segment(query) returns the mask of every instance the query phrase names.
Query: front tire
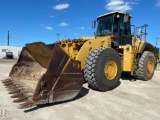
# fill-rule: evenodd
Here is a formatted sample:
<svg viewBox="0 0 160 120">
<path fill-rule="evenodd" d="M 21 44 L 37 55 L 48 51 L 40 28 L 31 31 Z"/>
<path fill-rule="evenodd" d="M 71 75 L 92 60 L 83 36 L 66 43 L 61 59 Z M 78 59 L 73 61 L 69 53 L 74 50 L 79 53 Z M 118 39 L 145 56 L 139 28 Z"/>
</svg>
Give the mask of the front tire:
<svg viewBox="0 0 160 120">
<path fill-rule="evenodd" d="M 134 77 L 137 77 L 135 78 L 140 79 L 146 81 L 152 79 L 152 77 L 153 77 L 156 66 L 156 62 L 155 57 L 153 53 L 149 51 L 144 51 L 140 59 L 138 64 L 138 68 L 135 73 Z"/>
<path fill-rule="evenodd" d="M 88 83 L 90 87 L 96 90 L 102 91 L 106 91 L 112 89 L 116 87 L 120 79 L 121 75 L 121 60 L 119 55 L 116 50 L 115 50 L 112 48 L 108 48 L 100 47 L 102 48 L 98 48 L 91 51 L 87 57 L 85 62 L 84 71 L 84 77 L 85 79 Z"/>
</svg>

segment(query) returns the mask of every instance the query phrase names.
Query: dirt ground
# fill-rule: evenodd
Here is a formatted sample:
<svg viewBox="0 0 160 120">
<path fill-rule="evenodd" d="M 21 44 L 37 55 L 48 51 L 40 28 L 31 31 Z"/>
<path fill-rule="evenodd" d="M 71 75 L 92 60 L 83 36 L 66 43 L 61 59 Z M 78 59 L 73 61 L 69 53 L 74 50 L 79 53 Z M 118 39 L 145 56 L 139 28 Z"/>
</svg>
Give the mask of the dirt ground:
<svg viewBox="0 0 160 120">
<path fill-rule="evenodd" d="M 6 87 L 2 84 L 1 80 L 7 78 L 10 71 L 16 60 L 0 60 L 0 120 L 31 120 L 29 119 L 36 120 L 76 120 L 160 120 L 160 65 L 157 70 L 156 70 L 152 80 L 148 81 L 142 81 L 138 80 L 130 82 L 130 77 L 124 77 L 124 74 L 120 82 L 122 83 L 118 87 L 111 91 L 105 92 L 101 92 L 95 91 L 89 88 L 87 84 L 84 84 L 82 89 L 78 96 L 73 100 L 69 102 L 65 102 L 57 104 L 44 105 L 39 107 L 35 107 L 30 109 L 17 109 L 18 103 L 12 103 L 13 100 L 8 93 Z"/>
</svg>

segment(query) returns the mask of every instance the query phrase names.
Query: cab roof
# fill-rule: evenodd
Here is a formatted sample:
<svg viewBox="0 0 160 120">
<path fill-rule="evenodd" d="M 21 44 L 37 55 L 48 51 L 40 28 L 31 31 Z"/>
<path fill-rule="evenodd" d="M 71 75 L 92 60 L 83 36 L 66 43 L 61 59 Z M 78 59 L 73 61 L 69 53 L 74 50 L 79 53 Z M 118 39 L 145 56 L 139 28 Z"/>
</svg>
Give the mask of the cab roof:
<svg viewBox="0 0 160 120">
<path fill-rule="evenodd" d="M 121 14 L 128 14 L 124 12 L 120 12 L 116 11 L 115 12 L 111 12 L 109 13 L 103 14 L 97 17 L 98 18 L 99 18 L 110 15 L 114 14 L 118 14 L 116 13 Z M 129 14 L 130 18 L 132 18 L 131 14 L 130 16 Z"/>
</svg>

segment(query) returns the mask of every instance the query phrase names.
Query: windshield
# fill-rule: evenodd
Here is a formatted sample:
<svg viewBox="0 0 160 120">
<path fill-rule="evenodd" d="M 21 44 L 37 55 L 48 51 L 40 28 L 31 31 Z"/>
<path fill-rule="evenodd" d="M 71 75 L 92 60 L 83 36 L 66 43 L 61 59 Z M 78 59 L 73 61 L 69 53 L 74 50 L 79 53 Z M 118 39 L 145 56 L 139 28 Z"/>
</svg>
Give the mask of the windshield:
<svg viewBox="0 0 160 120">
<path fill-rule="evenodd" d="M 98 24 L 97 23 L 97 28 L 96 35 L 107 35 L 112 33 L 113 29 L 112 25 L 113 27 L 113 17 L 108 17 L 106 18 L 102 18 L 97 20 Z"/>
</svg>

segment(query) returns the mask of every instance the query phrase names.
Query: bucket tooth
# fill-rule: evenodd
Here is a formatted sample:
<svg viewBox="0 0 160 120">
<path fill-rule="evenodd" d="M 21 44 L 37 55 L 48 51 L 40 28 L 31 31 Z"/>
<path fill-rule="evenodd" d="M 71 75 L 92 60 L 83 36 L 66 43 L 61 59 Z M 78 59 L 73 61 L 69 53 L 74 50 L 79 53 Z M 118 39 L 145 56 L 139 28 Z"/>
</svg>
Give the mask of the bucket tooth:
<svg viewBox="0 0 160 120">
<path fill-rule="evenodd" d="M 13 89 L 17 88 L 13 83 L 12 85 L 6 86 L 5 87 L 5 88 L 12 89 L 13 87 Z"/>
<path fill-rule="evenodd" d="M 27 99 L 27 97 L 23 96 L 21 97 L 16 99 L 12 102 L 18 103 L 19 102 L 25 102 Z"/>
<path fill-rule="evenodd" d="M 15 87 L 11 87 L 6 89 L 8 90 L 6 91 L 10 91 L 8 92 L 12 91 L 19 90 L 19 89 Z"/>
<path fill-rule="evenodd" d="M 11 79 L 6 79 L 2 81 L 2 83 L 6 83 L 12 81 Z"/>
<path fill-rule="evenodd" d="M 10 82 L 4 83 L 5 86 L 9 86 L 14 84 L 13 83 L 12 81 Z"/>
<path fill-rule="evenodd" d="M 11 88 L 11 90 L 16 89 L 20 89 L 21 87 L 19 85 L 13 84 L 9 86 L 6 86 L 6 88 L 8 88 L 9 91 Z"/>
<path fill-rule="evenodd" d="M 6 87 L 8 90 L 12 89 L 10 90 L 14 89 L 17 89 L 17 87 L 13 84 L 14 85 L 6 86 Z"/>
<path fill-rule="evenodd" d="M 7 79 L 7 80 L 2 81 L 2 83 L 6 83 L 11 82 L 13 81 L 11 79 Z"/>
<path fill-rule="evenodd" d="M 7 94 L 13 94 L 20 93 L 20 90 L 17 89 L 16 91 L 15 89 L 11 91 Z"/>
<path fill-rule="evenodd" d="M 11 80 L 8 80 L 6 81 L 1 82 L 4 84 L 12 82 Z"/>
<path fill-rule="evenodd" d="M 21 109 L 28 108 L 35 106 L 36 105 L 32 102 L 28 102 L 30 101 L 27 102 L 22 104 L 17 108 Z"/>
<path fill-rule="evenodd" d="M 24 96 L 23 95 L 23 93 L 18 93 L 13 95 L 12 94 L 11 98 L 16 98 Z"/>
</svg>

